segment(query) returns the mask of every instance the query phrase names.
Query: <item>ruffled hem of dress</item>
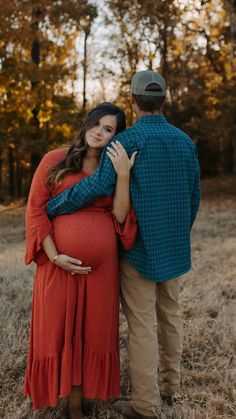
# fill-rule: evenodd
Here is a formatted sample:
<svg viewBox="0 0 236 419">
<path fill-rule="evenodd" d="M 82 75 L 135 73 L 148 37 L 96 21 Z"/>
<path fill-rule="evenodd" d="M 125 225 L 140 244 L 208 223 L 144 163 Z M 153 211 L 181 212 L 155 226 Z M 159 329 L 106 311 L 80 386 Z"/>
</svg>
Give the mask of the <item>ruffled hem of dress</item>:
<svg viewBox="0 0 236 419">
<path fill-rule="evenodd" d="M 36 360 L 32 362 L 32 364 L 27 367 L 25 383 L 24 392 L 24 396 L 30 396 L 32 400 L 32 409 L 36 410 L 47 406 L 54 407 L 58 404 L 59 390 L 59 357 L 55 355 L 42 360 Z"/>
<path fill-rule="evenodd" d="M 103 400 L 107 400 L 120 395 L 120 366 L 118 353 L 109 353 L 97 352 L 91 349 L 84 352 L 83 368 L 81 368 L 81 358 L 77 351 L 73 351 L 76 355 L 73 360 L 72 349 L 63 350 L 62 356 L 56 354 L 42 360 L 35 360 L 32 364 L 27 366 L 24 393 L 25 396 L 30 396 L 32 400 L 32 409 L 36 410 L 46 406 L 53 407 L 57 406 L 59 397 L 61 398 L 68 397 L 71 392 L 72 385 L 83 386 L 83 396 L 90 399 L 97 398 Z"/>
<path fill-rule="evenodd" d="M 120 396 L 120 362 L 118 349 L 116 352 L 99 352 L 94 350 L 90 348 L 84 351 L 83 372 L 83 396 L 90 399 L 97 398 L 101 400 L 107 400 L 116 397 Z"/>
</svg>

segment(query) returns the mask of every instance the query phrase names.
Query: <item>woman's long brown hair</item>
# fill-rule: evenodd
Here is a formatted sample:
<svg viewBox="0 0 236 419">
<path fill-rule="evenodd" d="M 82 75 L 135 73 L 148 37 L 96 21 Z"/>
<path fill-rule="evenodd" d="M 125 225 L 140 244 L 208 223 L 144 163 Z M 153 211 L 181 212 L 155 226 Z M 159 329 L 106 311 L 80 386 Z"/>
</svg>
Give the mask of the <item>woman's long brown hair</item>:
<svg viewBox="0 0 236 419">
<path fill-rule="evenodd" d="M 117 120 L 116 134 L 126 128 L 125 114 L 120 108 L 108 102 L 104 102 L 96 107 L 89 113 L 78 134 L 75 138 L 74 143 L 70 146 L 66 155 L 64 159 L 60 162 L 51 168 L 48 173 L 48 184 L 51 188 L 58 182 L 62 180 L 66 175 L 79 172 L 81 170 L 84 157 L 85 157 L 88 147 L 85 138 L 85 134 L 87 130 L 95 126 L 99 120 L 103 117 L 107 115 L 112 115 L 116 116 Z"/>
</svg>

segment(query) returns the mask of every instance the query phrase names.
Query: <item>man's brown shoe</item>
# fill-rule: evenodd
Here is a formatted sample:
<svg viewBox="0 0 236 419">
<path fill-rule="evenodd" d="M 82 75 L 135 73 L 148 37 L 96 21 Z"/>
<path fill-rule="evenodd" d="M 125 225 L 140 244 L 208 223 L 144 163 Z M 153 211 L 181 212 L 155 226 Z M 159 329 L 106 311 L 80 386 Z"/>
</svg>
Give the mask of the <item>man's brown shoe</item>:
<svg viewBox="0 0 236 419">
<path fill-rule="evenodd" d="M 168 396 L 162 395 L 161 398 L 164 405 L 169 406 L 169 407 L 173 405 L 174 401 L 172 396 Z"/>
<path fill-rule="evenodd" d="M 169 407 L 173 406 L 175 403 L 181 400 L 181 395 L 178 393 L 174 393 L 171 395 L 163 395 L 162 393 L 161 398 L 161 399 L 164 405 L 168 406 Z"/>
<path fill-rule="evenodd" d="M 128 401 L 118 401 L 114 403 L 113 402 L 112 407 L 116 412 L 122 415 L 123 415 L 124 418 L 131 419 L 157 419 L 157 416 L 146 416 L 136 412 L 132 405 L 132 402 Z"/>
</svg>

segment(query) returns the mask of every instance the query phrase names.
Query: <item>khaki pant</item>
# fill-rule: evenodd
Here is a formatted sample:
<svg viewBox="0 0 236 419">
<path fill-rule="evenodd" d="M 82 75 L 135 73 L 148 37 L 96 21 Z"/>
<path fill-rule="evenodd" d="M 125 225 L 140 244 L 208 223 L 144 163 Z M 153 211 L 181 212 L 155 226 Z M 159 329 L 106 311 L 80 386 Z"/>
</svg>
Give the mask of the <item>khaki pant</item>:
<svg viewBox="0 0 236 419">
<path fill-rule="evenodd" d="M 124 312 L 127 319 L 129 330 L 128 350 L 129 362 L 132 390 L 132 399 L 135 410 L 141 414 L 146 415 L 153 415 L 160 404 L 160 394 L 169 396 L 179 390 L 180 378 L 180 362 L 182 350 L 182 324 L 178 301 L 179 297 L 180 283 L 179 279 L 175 279 L 159 283 L 149 280 L 144 279 L 129 262 L 121 260 L 121 299 Z"/>
</svg>

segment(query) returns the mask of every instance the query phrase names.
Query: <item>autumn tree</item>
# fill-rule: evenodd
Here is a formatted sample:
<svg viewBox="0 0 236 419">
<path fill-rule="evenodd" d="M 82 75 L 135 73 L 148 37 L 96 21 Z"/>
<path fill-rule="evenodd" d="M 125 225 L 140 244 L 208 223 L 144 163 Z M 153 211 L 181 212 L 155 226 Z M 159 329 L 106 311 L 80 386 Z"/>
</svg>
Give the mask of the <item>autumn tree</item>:
<svg viewBox="0 0 236 419">
<path fill-rule="evenodd" d="M 122 99 L 122 93 L 130 84 L 131 77 L 136 70 L 148 68 L 160 71 L 167 80 L 168 90 L 168 95 L 165 107 L 165 111 L 170 121 L 186 131 L 198 144 L 203 174 L 213 174 L 233 171 L 235 164 L 232 157 L 235 146 L 235 64 L 234 48 L 235 40 L 235 1 L 231 0 L 225 1 L 221 0 L 187 1 L 179 0 L 154 2 L 150 0 L 137 0 L 133 1 L 107 0 L 111 15 L 110 20 L 118 31 L 114 30 L 110 40 L 113 44 L 113 50 L 111 54 L 112 61 L 116 61 L 119 68 L 116 75 L 120 74 L 121 85 L 120 96 Z M 126 96 L 120 102 L 127 106 L 128 101 Z"/>
<path fill-rule="evenodd" d="M 8 180 L 15 179 L 14 184 L 18 184 L 18 196 L 22 188 L 19 179 L 28 178 L 25 183 L 29 183 L 29 175 L 21 176 L 21 165 L 27 173 L 32 175 L 42 155 L 53 141 L 63 141 L 70 137 L 74 130 L 73 124 L 77 110 L 75 99 L 69 93 L 69 83 L 74 77 L 77 68 L 74 60 L 72 60 L 76 39 L 82 32 L 82 21 L 89 16 L 91 23 L 96 16 L 96 8 L 83 0 L 79 2 L 75 0 L 60 1 L 38 0 L 13 1 L 8 4 L 0 0 L 0 4 L 2 12 L 2 25 L 0 31 L 0 87 L 1 91 L 0 112 L 1 127 L 0 148 L 3 159 L 9 152 L 14 161 L 9 168 L 18 172 L 18 182 L 16 182 L 16 173 L 9 173 Z M 17 195 L 11 187 L 11 194 Z M 10 149 L 7 144 L 11 144 Z"/>
<path fill-rule="evenodd" d="M 139 69 L 159 69 L 168 81 L 169 75 L 169 64 L 171 57 L 173 47 L 177 34 L 179 18 L 179 10 L 174 0 L 170 0 L 163 2 L 154 2 L 150 0 L 145 1 L 139 0 L 132 1 L 130 0 L 123 1 L 117 0 L 107 0 L 106 4 L 109 6 L 109 11 L 112 15 L 109 19 L 118 26 L 119 30 L 113 36 L 117 43 L 117 48 L 113 53 L 119 61 L 121 68 L 121 89 L 120 94 L 129 91 L 130 81 L 134 73 Z M 132 118 L 129 118 L 130 123 Z"/>
<path fill-rule="evenodd" d="M 184 35 L 181 42 L 183 51 L 180 62 L 182 69 L 178 75 L 185 75 L 185 86 L 182 84 L 182 92 L 176 101 L 174 106 L 175 118 L 180 124 L 198 143 L 199 152 L 202 165 L 202 172 L 206 174 L 222 173 L 232 171 L 233 165 L 232 157 L 233 145 L 232 127 L 233 103 L 235 104 L 235 73 L 233 69 L 232 52 L 232 41 L 230 35 L 230 15 L 224 3 L 220 0 L 214 1 L 189 1 L 183 10 L 181 21 L 181 30 Z"/>
<path fill-rule="evenodd" d="M 156 2 L 149 0 L 106 0 L 93 4 L 87 0 L 31 0 L 4 2 L 0 0 L 1 13 L 0 46 L 0 195 L 18 197 L 26 195 L 32 175 L 43 153 L 51 147 L 70 141 L 78 125 L 78 110 L 82 118 L 91 105 L 101 100 L 107 100 L 108 93 L 112 93 L 112 99 L 125 109 L 129 125 L 134 121 L 129 98 L 130 83 L 133 75 L 137 70 L 150 69 L 159 71 L 166 77 L 168 88 L 165 109 L 168 119 L 188 133 L 198 144 L 202 173 L 208 175 L 230 172 L 236 172 L 236 121 L 235 117 L 236 97 L 235 53 L 236 35 L 236 0 L 168 0 Z M 81 81 L 82 99 L 79 107 L 77 96 L 78 76 Z M 87 92 L 89 78 L 95 86 L 100 86 L 97 92 L 90 87 L 90 104 Z M 106 39 L 97 37 L 98 25 L 106 29 Z M 101 13 L 97 21 L 98 9 Z"/>
</svg>

